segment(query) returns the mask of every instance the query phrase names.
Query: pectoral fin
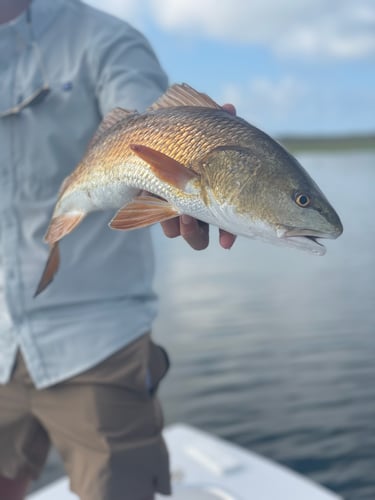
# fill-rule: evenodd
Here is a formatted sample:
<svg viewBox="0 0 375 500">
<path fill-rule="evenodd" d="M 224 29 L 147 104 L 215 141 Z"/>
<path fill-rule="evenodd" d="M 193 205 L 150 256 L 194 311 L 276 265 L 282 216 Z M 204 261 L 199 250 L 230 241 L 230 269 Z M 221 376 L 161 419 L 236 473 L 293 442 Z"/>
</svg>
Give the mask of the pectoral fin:
<svg viewBox="0 0 375 500">
<path fill-rule="evenodd" d="M 144 227 L 173 218 L 179 215 L 176 209 L 170 205 L 167 201 L 160 199 L 150 195 L 142 195 L 120 209 L 112 220 L 109 225 L 112 229 L 125 230 L 129 230 Z"/>
<path fill-rule="evenodd" d="M 187 183 L 194 179 L 198 178 L 199 174 L 188 168 L 181 163 L 163 153 L 143 145 L 131 144 L 130 149 L 141 158 L 148 163 L 156 176 L 161 180 L 179 189 L 183 190 Z"/>
</svg>

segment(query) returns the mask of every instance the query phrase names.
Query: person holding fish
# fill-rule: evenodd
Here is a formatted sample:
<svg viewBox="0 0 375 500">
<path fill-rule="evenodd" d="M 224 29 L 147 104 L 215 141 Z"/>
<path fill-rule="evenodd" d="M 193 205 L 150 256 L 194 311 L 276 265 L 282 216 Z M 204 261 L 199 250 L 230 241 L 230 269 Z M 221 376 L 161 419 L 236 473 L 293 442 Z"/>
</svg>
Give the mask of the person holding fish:
<svg viewBox="0 0 375 500">
<path fill-rule="evenodd" d="M 143 36 L 126 23 L 91 8 L 77 0 L 0 0 L 0 444 L 0 499 L 12 500 L 24 498 L 30 481 L 40 474 L 52 442 L 62 456 L 73 490 L 83 500 L 151 500 L 156 492 L 170 494 L 168 455 L 161 435 L 162 415 L 156 393 L 158 385 L 169 367 L 165 351 L 151 340 L 150 333 L 157 310 L 156 298 L 152 288 L 153 258 L 150 234 L 147 228 L 132 232 L 112 231 L 107 227 L 114 211 L 95 212 L 86 217 L 79 229 L 64 239 L 60 246 L 63 267 L 50 288 L 36 298 L 32 298 L 47 258 L 48 247 L 43 240 L 60 186 L 81 159 L 101 119 L 116 107 L 144 111 L 167 89 L 167 78 L 149 44 Z M 204 249 L 208 243 L 208 225 L 186 215 L 162 223 L 168 237 L 182 236 L 195 250 Z M 236 239 L 230 232 L 220 231 L 220 244 L 228 249 Z"/>
<path fill-rule="evenodd" d="M 0 499 L 17 500 L 24 497 L 29 480 L 38 476 L 44 464 L 51 442 L 61 454 L 73 490 L 83 500 L 151 500 L 156 492 L 170 494 L 168 455 L 161 434 L 163 422 L 156 389 L 169 368 L 166 352 L 152 341 L 150 334 L 158 306 L 152 287 L 153 259 L 149 225 L 161 222 L 167 237 L 183 236 L 194 249 L 204 249 L 208 243 L 208 223 L 218 226 L 221 246 L 230 249 L 237 234 L 324 255 L 325 248 L 317 239 L 338 237 L 343 229 L 337 213 L 299 163 L 272 138 L 235 115 L 233 105 L 222 106 L 184 83 L 167 88 L 167 78 L 146 39 L 128 24 L 99 12 L 76 0 L 0 0 L 0 273 Z"/>
</svg>

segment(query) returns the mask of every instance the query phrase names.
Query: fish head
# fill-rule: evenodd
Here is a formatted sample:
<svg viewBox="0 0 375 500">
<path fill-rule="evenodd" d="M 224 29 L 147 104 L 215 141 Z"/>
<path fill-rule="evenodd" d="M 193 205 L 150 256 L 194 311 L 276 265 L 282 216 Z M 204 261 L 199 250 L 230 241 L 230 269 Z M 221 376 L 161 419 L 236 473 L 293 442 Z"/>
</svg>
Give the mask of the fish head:
<svg viewBox="0 0 375 500">
<path fill-rule="evenodd" d="M 343 227 L 337 214 L 317 185 L 294 157 L 280 145 L 267 136 L 265 140 L 255 141 L 250 147 L 224 146 L 219 147 L 209 153 L 202 163 L 201 171 L 207 201 L 217 218 L 221 218 L 221 227 L 238 234 L 264 240 L 275 244 L 295 247 L 320 255 L 325 254 L 325 247 L 319 242 L 321 238 L 336 238 L 343 232 Z"/>
</svg>

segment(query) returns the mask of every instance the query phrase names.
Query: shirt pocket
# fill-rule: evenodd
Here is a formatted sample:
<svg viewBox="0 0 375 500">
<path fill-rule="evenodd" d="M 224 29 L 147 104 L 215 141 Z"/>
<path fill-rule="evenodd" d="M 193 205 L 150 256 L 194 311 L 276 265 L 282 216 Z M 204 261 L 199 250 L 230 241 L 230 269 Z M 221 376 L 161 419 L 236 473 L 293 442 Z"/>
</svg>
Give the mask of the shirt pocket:
<svg viewBox="0 0 375 500">
<path fill-rule="evenodd" d="M 95 131 L 101 120 L 94 90 L 90 88 L 82 75 L 65 74 L 49 84 L 49 91 L 40 102 L 31 103 L 21 111 L 22 136 L 27 137 L 27 143 L 20 147 L 23 157 L 16 163 L 23 166 L 18 173 L 19 177 L 18 183 L 22 190 L 21 197 L 35 201 L 50 199 L 56 199 L 62 182 L 74 169 L 82 158 L 91 137 Z"/>
</svg>

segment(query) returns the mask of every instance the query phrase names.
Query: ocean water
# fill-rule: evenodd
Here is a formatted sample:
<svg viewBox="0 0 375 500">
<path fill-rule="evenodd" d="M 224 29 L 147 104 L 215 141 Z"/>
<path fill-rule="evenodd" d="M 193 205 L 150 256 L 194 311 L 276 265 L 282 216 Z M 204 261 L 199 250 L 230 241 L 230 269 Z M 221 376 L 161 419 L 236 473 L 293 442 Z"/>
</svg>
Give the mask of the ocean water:
<svg viewBox="0 0 375 500">
<path fill-rule="evenodd" d="M 289 248 L 275 247 L 240 237 L 230 251 L 222 250 L 217 243 L 217 231 L 212 227 L 210 248 L 202 252 L 195 252 L 179 239 L 168 241 L 157 227 L 154 232 L 157 254 L 157 270 L 155 287 L 160 296 L 160 313 L 154 329 L 154 338 L 168 349 L 172 363 L 171 369 L 160 390 L 167 424 L 180 421 L 195 425 L 277 461 L 325 485 L 349 500 L 375 500 L 375 152 L 344 152 L 299 154 L 299 159 L 322 189 L 341 217 L 345 233 L 336 241 L 327 240 L 327 255 L 320 257 Z M 62 473 L 58 460 L 52 453 L 46 472 L 37 486 Z"/>
</svg>

